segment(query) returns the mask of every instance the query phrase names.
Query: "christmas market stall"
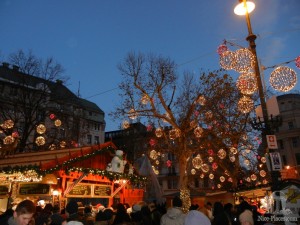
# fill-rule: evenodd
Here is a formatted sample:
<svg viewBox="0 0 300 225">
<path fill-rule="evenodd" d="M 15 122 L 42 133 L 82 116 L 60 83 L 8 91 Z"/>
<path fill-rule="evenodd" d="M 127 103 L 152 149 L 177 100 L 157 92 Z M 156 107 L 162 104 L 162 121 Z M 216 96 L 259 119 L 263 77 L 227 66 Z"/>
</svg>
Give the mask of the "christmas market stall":
<svg viewBox="0 0 300 225">
<path fill-rule="evenodd" d="M 107 142 L 102 144 L 87 147 L 36 152 L 30 152 L 11 155 L 6 158 L 0 159 L 0 211 L 3 212 L 9 207 L 24 199 L 30 199 L 41 205 L 48 203 L 59 206 L 61 210 L 71 198 L 76 200 L 82 207 L 86 205 L 103 205 L 106 207 L 118 202 L 132 204 L 137 202 L 143 200 L 144 186 L 147 178 L 136 175 L 132 167 L 123 157 L 123 150 L 118 150 L 112 142 Z"/>
</svg>

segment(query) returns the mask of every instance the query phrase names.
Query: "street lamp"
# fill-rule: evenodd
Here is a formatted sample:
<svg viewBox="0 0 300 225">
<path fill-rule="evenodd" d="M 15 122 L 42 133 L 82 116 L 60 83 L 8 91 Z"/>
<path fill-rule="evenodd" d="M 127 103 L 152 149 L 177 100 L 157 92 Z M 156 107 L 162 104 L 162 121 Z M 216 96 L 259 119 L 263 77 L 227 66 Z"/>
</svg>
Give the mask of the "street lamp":
<svg viewBox="0 0 300 225">
<path fill-rule="evenodd" d="M 266 102 L 265 97 L 259 66 L 256 49 L 256 43 L 255 45 L 256 36 L 252 31 L 251 21 L 250 18 L 249 13 L 253 11 L 255 7 L 255 5 L 253 2 L 245 0 L 240 0 L 240 3 L 235 7 L 234 12 L 235 14 L 240 15 L 245 15 L 248 31 L 248 35 L 246 39 L 249 43 L 249 46 L 250 50 L 254 56 L 254 68 L 256 79 L 259 95 L 261 106 L 263 118 L 263 122 L 264 126 L 261 127 L 262 135 L 262 143 L 263 149 L 265 149 L 267 154 L 268 152 L 269 154 L 269 150 L 267 147 L 267 142 L 266 135 L 271 134 L 270 124 L 269 123 L 269 119 Z M 281 174 L 277 171 L 272 171 L 272 167 L 271 170 L 271 175 L 273 184 L 276 189 L 276 185 L 277 186 L 280 175 Z"/>
</svg>

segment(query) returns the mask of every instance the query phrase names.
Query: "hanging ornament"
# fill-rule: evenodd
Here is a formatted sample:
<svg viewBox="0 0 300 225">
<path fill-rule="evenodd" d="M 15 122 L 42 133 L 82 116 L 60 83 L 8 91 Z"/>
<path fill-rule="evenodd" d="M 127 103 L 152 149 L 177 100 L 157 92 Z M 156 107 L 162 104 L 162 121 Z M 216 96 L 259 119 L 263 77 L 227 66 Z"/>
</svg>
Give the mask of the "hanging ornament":
<svg viewBox="0 0 300 225">
<path fill-rule="evenodd" d="M 206 103 L 206 98 L 202 95 L 198 97 L 197 102 L 199 104 L 202 106 L 204 106 Z"/>
<path fill-rule="evenodd" d="M 36 128 L 36 130 L 38 134 L 42 134 L 46 132 L 46 128 L 45 125 L 41 124 L 39 124 Z"/>
<path fill-rule="evenodd" d="M 194 175 L 196 174 L 196 170 L 195 169 L 191 169 L 191 174 Z"/>
<path fill-rule="evenodd" d="M 172 141 L 173 140 L 177 138 L 180 137 L 181 133 L 179 129 L 173 129 L 169 131 L 169 137 Z"/>
<path fill-rule="evenodd" d="M 273 88 L 278 91 L 285 92 L 287 92 L 293 89 L 295 86 L 297 82 L 297 76 L 296 72 L 292 69 L 288 67 L 284 66 L 279 66 L 281 67 L 277 67 L 271 74 L 270 77 L 270 83 Z"/>
<path fill-rule="evenodd" d="M 57 119 L 54 121 L 54 125 L 57 127 L 61 126 L 62 123 L 61 120 Z"/>
<path fill-rule="evenodd" d="M 202 128 L 198 126 L 198 128 L 197 126 L 194 130 L 194 134 L 196 137 L 197 138 L 201 138 L 203 134 L 203 128 Z"/>
<path fill-rule="evenodd" d="M 123 130 L 124 129 L 126 129 L 130 127 L 130 124 L 128 120 L 124 120 L 122 123 Z"/>
<path fill-rule="evenodd" d="M 257 177 L 256 174 L 252 174 L 250 177 L 252 181 L 256 181 Z"/>
<path fill-rule="evenodd" d="M 201 158 L 202 157 L 198 154 L 194 159 L 193 157 L 192 163 L 193 167 L 197 169 L 200 169 L 202 165 L 203 161 Z"/>
<path fill-rule="evenodd" d="M 196 120 L 192 120 L 190 123 L 190 127 L 193 128 L 197 126 L 197 121 Z"/>
<path fill-rule="evenodd" d="M 214 174 L 210 173 L 212 174 L 209 174 L 209 179 L 214 179 Z"/>
<path fill-rule="evenodd" d="M 41 136 L 40 136 L 36 138 L 35 143 L 39 146 L 41 146 L 45 144 L 45 138 Z"/>
<path fill-rule="evenodd" d="M 221 189 L 220 188 L 222 187 L 221 184 L 217 184 L 217 188 Z"/>
<path fill-rule="evenodd" d="M 245 180 L 248 182 L 251 182 L 251 178 L 249 177 L 248 176 Z"/>
<path fill-rule="evenodd" d="M 209 158 L 208 156 L 208 160 L 211 164 L 214 160 L 214 158 L 210 156 Z"/>
<path fill-rule="evenodd" d="M 224 44 L 222 44 L 218 47 L 217 52 L 219 55 L 220 55 L 226 51 L 228 51 L 228 47 Z"/>
<path fill-rule="evenodd" d="M 247 159 L 245 159 L 244 162 L 245 165 L 248 166 L 250 165 L 250 161 Z"/>
<path fill-rule="evenodd" d="M 148 96 L 149 95 L 144 94 L 146 95 L 143 95 L 142 99 L 141 97 L 141 103 L 144 105 L 148 104 L 148 103 L 150 99 Z"/>
<path fill-rule="evenodd" d="M 12 134 L 12 137 L 17 138 L 19 137 L 19 133 L 16 131 L 15 130 Z"/>
<path fill-rule="evenodd" d="M 227 180 L 229 181 L 227 182 L 233 182 L 233 180 L 230 176 Z"/>
<path fill-rule="evenodd" d="M 129 113 L 128 111 L 128 116 L 131 120 L 135 120 L 137 118 L 138 114 L 135 110 L 136 109 L 131 108 L 133 109 L 130 109 Z"/>
<path fill-rule="evenodd" d="M 251 98 L 247 96 L 243 96 L 239 101 L 238 104 L 238 108 L 240 112 L 245 113 L 245 114 L 250 112 L 254 107 L 254 103 L 252 99 Z"/>
<path fill-rule="evenodd" d="M 236 83 L 237 88 L 239 89 L 242 94 L 246 95 L 250 95 L 254 94 L 254 92 L 258 89 L 257 84 L 256 77 L 254 73 L 252 72 L 248 72 L 240 75 L 237 80 Z"/>
<path fill-rule="evenodd" d="M 160 138 L 161 136 L 162 138 L 163 132 L 162 128 L 158 127 L 160 128 L 156 128 L 155 133 L 156 137 Z"/>
<path fill-rule="evenodd" d="M 266 157 L 261 157 L 261 161 L 262 163 L 266 163 L 267 159 L 266 161 Z"/>
<path fill-rule="evenodd" d="M 167 160 L 166 163 L 166 164 L 169 169 L 172 165 L 172 161 L 171 160 Z"/>
<path fill-rule="evenodd" d="M 212 165 L 212 169 L 215 170 L 218 168 L 218 165 L 215 161 Z"/>
<path fill-rule="evenodd" d="M 218 157 L 221 159 L 224 159 L 226 156 L 226 151 L 223 149 L 219 149 L 218 153 Z"/>
<path fill-rule="evenodd" d="M 14 143 L 15 139 L 15 138 L 10 135 L 8 136 L 7 136 L 3 139 L 3 143 L 6 145 L 8 145 Z"/>
<path fill-rule="evenodd" d="M 225 181 L 225 177 L 224 176 L 220 176 L 220 181 L 223 182 Z"/>
<path fill-rule="evenodd" d="M 156 160 L 158 156 L 157 151 L 153 149 L 152 151 L 151 149 L 149 156 L 151 159 Z"/>
<path fill-rule="evenodd" d="M 266 171 L 264 170 L 262 170 L 259 172 L 261 177 L 265 177 L 266 175 Z"/>
<path fill-rule="evenodd" d="M 55 150 L 56 149 L 56 145 L 55 144 L 51 144 L 50 146 L 49 144 L 49 150 Z"/>
<path fill-rule="evenodd" d="M 233 69 L 236 62 L 236 58 L 234 57 L 236 57 L 235 52 L 230 51 L 226 51 L 220 54 L 220 61 L 219 59 L 220 65 L 221 67 L 226 70 L 230 70 Z"/>
<path fill-rule="evenodd" d="M 155 163 L 157 165 L 161 164 L 160 163 L 159 160 L 156 160 Z"/>
<path fill-rule="evenodd" d="M 56 118 L 55 113 L 54 115 L 53 113 L 49 115 L 49 118 L 52 120 Z"/>
<path fill-rule="evenodd" d="M 65 141 L 61 141 L 60 143 L 60 147 L 63 148 L 67 147 L 66 146 L 66 142 Z"/>
<path fill-rule="evenodd" d="M 230 151 L 232 154 L 237 154 L 238 152 L 237 148 L 233 147 L 232 148 L 231 146 Z"/>
<path fill-rule="evenodd" d="M 253 54 L 250 50 L 246 48 L 241 48 L 243 49 L 238 49 L 235 53 L 235 57 L 236 63 L 234 63 L 233 69 L 240 73 L 244 73 L 247 72 L 254 67 L 255 63 L 255 58 Z"/>
<path fill-rule="evenodd" d="M 236 158 L 234 154 L 230 153 L 229 156 L 229 158 L 231 162 L 235 162 Z"/>
<path fill-rule="evenodd" d="M 201 180 L 202 179 L 206 176 L 202 173 L 200 175 Z"/>
<path fill-rule="evenodd" d="M 204 173 L 207 173 L 209 170 L 209 166 L 206 164 L 202 164 L 201 169 Z"/>
<path fill-rule="evenodd" d="M 215 152 L 211 149 L 208 149 L 210 150 L 207 150 L 207 152 L 211 157 L 214 153 Z"/>
<path fill-rule="evenodd" d="M 295 63 L 296 67 L 300 69 L 300 56 L 299 56 L 295 59 Z"/>
<path fill-rule="evenodd" d="M 152 146 L 156 145 L 157 141 L 155 139 L 151 138 L 149 142 L 150 145 Z"/>
<path fill-rule="evenodd" d="M 211 119 L 213 118 L 213 114 L 212 111 L 208 110 L 210 111 L 205 112 L 205 115 L 206 119 L 210 120 Z"/>
<path fill-rule="evenodd" d="M 153 127 L 150 123 L 148 126 L 147 124 L 147 128 L 146 128 L 148 132 L 152 131 Z"/>
<path fill-rule="evenodd" d="M 2 124 L 3 129 L 9 129 L 13 128 L 14 124 L 15 123 L 11 120 L 7 120 L 3 122 L 5 123 Z"/>
</svg>

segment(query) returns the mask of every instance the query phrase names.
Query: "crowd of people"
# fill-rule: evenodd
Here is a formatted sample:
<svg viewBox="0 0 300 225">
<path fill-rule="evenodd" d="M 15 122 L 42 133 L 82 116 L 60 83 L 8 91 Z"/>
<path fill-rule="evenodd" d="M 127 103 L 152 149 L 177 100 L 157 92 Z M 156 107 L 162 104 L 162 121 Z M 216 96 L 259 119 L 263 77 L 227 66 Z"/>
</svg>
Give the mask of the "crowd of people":
<svg viewBox="0 0 300 225">
<path fill-rule="evenodd" d="M 30 200 L 24 200 L 18 204 L 15 209 L 8 209 L 5 213 L 0 216 L 0 224 L 3 225 L 260 225 L 257 212 L 254 208 L 245 201 L 241 202 L 238 206 L 234 206 L 230 203 L 224 204 L 217 202 L 213 204 L 207 202 L 203 208 L 196 205 L 192 205 L 187 213 L 184 213 L 182 209 L 182 200 L 178 197 L 174 197 L 172 201 L 172 207 L 167 207 L 164 205 L 158 205 L 153 202 L 149 203 L 144 202 L 140 202 L 131 206 L 127 204 L 119 203 L 106 208 L 103 206 L 99 207 L 95 210 L 90 206 L 85 206 L 83 212 L 79 211 L 78 203 L 74 201 L 69 201 L 64 210 L 60 211 L 58 207 L 53 206 L 49 203 L 43 207 L 37 206 Z"/>
</svg>

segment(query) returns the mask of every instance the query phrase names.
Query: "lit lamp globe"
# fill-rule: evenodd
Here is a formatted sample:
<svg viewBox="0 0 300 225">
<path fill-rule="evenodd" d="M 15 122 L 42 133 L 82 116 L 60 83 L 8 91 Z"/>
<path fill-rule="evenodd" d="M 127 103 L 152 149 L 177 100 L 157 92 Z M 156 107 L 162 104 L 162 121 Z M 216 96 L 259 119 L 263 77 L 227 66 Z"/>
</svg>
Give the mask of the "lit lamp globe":
<svg viewBox="0 0 300 225">
<path fill-rule="evenodd" d="M 42 183 L 51 184 L 55 184 L 59 183 L 57 181 L 57 177 L 53 174 L 47 174 L 43 177 L 42 182 Z"/>
<path fill-rule="evenodd" d="M 253 2 L 249 1 L 241 1 L 234 9 L 234 13 L 237 15 L 244 15 L 247 13 L 245 12 L 251 13 L 255 8 L 255 4 Z"/>
</svg>

